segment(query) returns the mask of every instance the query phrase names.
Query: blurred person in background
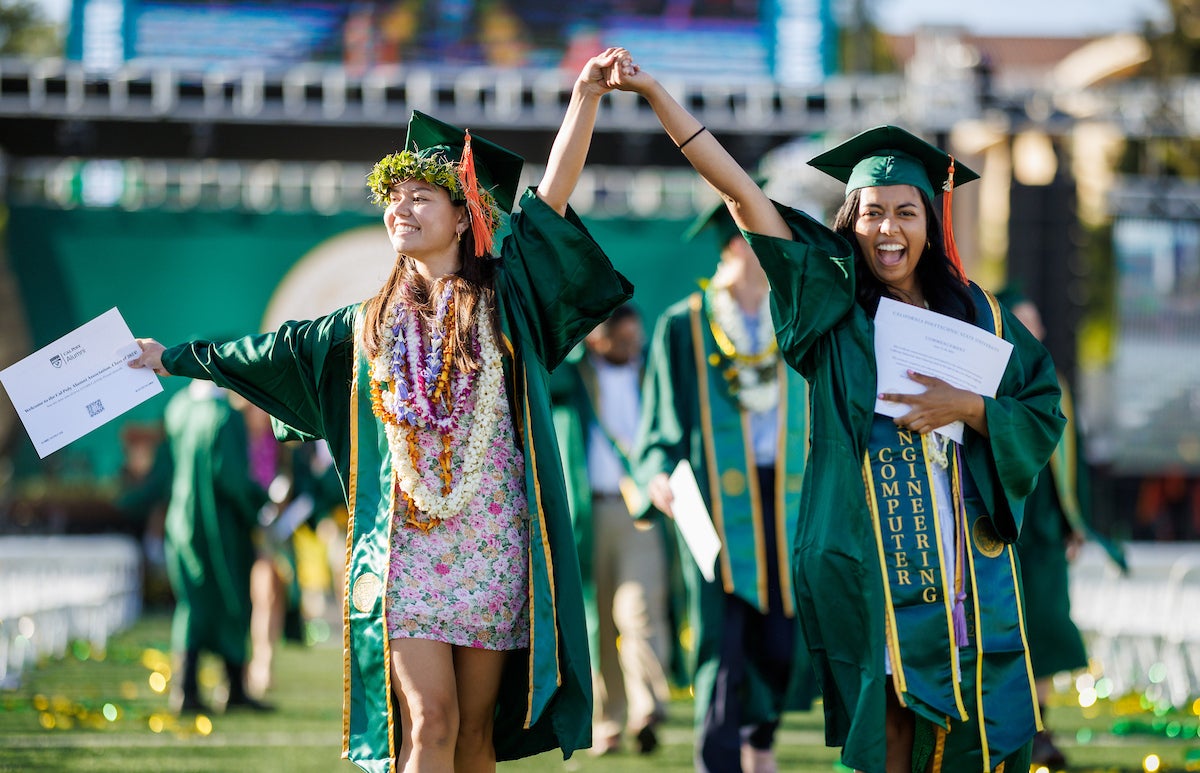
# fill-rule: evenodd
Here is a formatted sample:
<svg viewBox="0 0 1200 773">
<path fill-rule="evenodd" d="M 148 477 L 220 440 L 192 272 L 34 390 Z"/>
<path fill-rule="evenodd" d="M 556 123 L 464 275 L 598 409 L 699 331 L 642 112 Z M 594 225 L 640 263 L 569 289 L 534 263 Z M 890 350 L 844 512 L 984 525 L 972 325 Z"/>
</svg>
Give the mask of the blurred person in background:
<svg viewBox="0 0 1200 773">
<path fill-rule="evenodd" d="M 1124 573 L 1127 569 L 1122 549 L 1095 533 L 1090 523 L 1091 503 L 1091 481 L 1071 390 L 1062 374 L 1057 373 L 1067 427 L 1046 468 L 1040 474 L 1034 490 L 1027 499 L 1025 521 L 1016 545 L 1024 594 L 1029 652 L 1043 724 L 1047 724 L 1047 703 L 1055 673 L 1085 669 L 1089 665 L 1083 639 L 1071 617 L 1068 566 L 1086 540 L 1095 539 Z M 1037 340 L 1044 340 L 1046 330 L 1038 308 L 1018 287 L 1011 285 L 997 292 L 996 296 Z M 1067 766 L 1066 757 L 1054 742 L 1049 728 L 1035 734 L 1031 762 L 1058 770 Z"/>
<path fill-rule="evenodd" d="M 167 404 L 164 423 L 173 472 L 164 532 L 167 569 L 176 603 L 172 626 L 172 648 L 179 660 L 177 686 L 173 689 L 172 706 L 179 712 L 210 712 L 200 695 L 198 680 L 201 652 L 213 652 L 223 659 L 228 680 L 227 709 L 242 707 L 258 710 L 270 708 L 247 693 L 246 670 L 251 611 L 250 575 L 256 552 L 253 542 L 260 508 L 268 501 L 267 492 L 250 474 L 247 422 L 242 411 L 257 411 L 243 400 L 210 383 L 197 381 L 175 394 Z"/>
<path fill-rule="evenodd" d="M 707 579 L 681 538 L 679 550 L 688 599 L 687 619 L 695 641 L 690 663 L 695 700 L 695 763 L 698 771 L 764 773 L 776 770 L 773 745 L 783 711 L 808 709 L 816 692 L 811 667 L 797 623 L 787 547 L 797 522 L 809 434 L 807 389 L 804 381 L 781 361 L 772 325 L 767 277 L 722 203 L 700 216 L 686 237 L 712 230 L 721 255 L 715 275 L 698 291 L 667 309 L 657 322 L 651 344 L 635 461 L 655 509 L 675 518 L 669 476 L 683 460 L 690 463 L 721 544 L 715 579 Z"/>
<path fill-rule="evenodd" d="M 669 690 L 664 664 L 668 662 L 670 642 L 668 603 L 668 555 L 659 519 L 634 520 L 632 514 L 645 510 L 644 497 L 631 477 L 629 454 L 637 429 L 643 370 L 644 329 L 638 310 L 626 303 L 586 336 L 583 354 L 575 354 L 552 374 L 556 429 L 563 458 L 582 573 L 592 649 L 594 707 L 592 754 L 602 755 L 620 750 L 622 734 L 627 731 L 641 754 L 651 753 L 659 746 L 655 727 L 664 719 Z"/>
</svg>

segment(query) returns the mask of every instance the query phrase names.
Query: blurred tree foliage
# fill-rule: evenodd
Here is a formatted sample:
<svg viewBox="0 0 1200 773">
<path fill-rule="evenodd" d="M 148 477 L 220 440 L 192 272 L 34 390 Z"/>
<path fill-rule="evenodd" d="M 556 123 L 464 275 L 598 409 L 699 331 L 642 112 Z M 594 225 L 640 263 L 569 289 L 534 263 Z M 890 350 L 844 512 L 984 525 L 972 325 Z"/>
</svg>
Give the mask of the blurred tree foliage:
<svg viewBox="0 0 1200 773">
<path fill-rule="evenodd" d="M 868 0 L 844 0 L 834 5 L 837 10 L 839 72 L 853 74 L 872 74 L 897 72 L 897 64 L 885 36 L 875 24 L 873 16 L 873 3 Z"/>
<path fill-rule="evenodd" d="M 1163 0 L 1169 12 L 1168 24 L 1162 25 L 1146 25 L 1142 33 L 1151 49 L 1151 56 L 1144 74 L 1158 87 L 1159 100 L 1151 124 L 1156 131 L 1143 142 L 1131 142 L 1122 165 L 1122 171 L 1158 176 L 1179 177 L 1192 180 L 1200 180 L 1200 141 L 1177 128 L 1183 126 L 1178 88 L 1182 80 L 1200 75 L 1200 0 Z"/>
<path fill-rule="evenodd" d="M 60 29 L 46 18 L 41 7 L 32 0 L 0 0 L 0 56 L 23 56 L 40 57 L 61 56 L 63 52 L 63 44 Z"/>
</svg>

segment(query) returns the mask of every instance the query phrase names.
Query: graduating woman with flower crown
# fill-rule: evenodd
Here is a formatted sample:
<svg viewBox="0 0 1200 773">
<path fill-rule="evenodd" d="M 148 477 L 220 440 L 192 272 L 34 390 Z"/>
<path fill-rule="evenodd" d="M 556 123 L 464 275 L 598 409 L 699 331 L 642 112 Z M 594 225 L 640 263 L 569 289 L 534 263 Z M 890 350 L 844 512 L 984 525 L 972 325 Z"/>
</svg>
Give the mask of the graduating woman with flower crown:
<svg viewBox="0 0 1200 773">
<path fill-rule="evenodd" d="M 832 229 L 769 199 L 712 135 L 654 80 L 634 65 L 618 73 L 618 87 L 643 94 L 690 163 L 719 193 L 768 275 L 777 340 L 783 357 L 811 384 L 812 442 L 792 554 L 799 618 L 824 697 L 827 744 L 842 747 L 843 764 L 868 773 L 1027 770 L 1031 740 L 1039 723 L 1025 637 L 1017 562 L 1012 545 L 1020 530 L 1024 504 L 1065 426 L 1049 353 L 1008 312 L 966 278 L 950 235 L 952 184 L 976 177 L 945 153 L 896 126 L 870 129 L 809 162 L 846 184 L 846 197 Z M 879 390 L 874 346 L 876 310 L 885 300 L 918 306 L 984 329 L 1014 345 L 995 396 L 983 396 L 922 373 L 908 375 L 920 387 L 905 394 Z M 965 425 L 961 443 L 934 431 L 957 420 Z M 895 419 L 876 412 L 877 399 L 906 406 Z M 943 235 L 932 205 L 938 190 L 943 190 Z"/>
<path fill-rule="evenodd" d="M 628 53 L 613 47 L 589 61 L 578 79 L 540 185 L 525 193 L 497 256 L 490 255 L 497 220 L 511 210 L 523 161 L 501 147 L 415 112 L 404 150 L 381 159 L 367 180 L 397 255 L 392 273 L 376 297 L 313 321 L 285 323 L 277 332 L 218 344 L 199 340 L 167 349 L 147 338 L 135 366 L 215 381 L 248 397 L 277 418 L 287 436 L 328 439 L 349 506 L 343 755 L 366 771 L 494 770 L 495 762 L 561 748 L 565 756 L 591 743 L 591 681 L 579 572 L 553 429 L 547 375 L 586 334 L 631 296 L 632 289 L 566 205 L 586 158 L 599 102 Z"/>
</svg>

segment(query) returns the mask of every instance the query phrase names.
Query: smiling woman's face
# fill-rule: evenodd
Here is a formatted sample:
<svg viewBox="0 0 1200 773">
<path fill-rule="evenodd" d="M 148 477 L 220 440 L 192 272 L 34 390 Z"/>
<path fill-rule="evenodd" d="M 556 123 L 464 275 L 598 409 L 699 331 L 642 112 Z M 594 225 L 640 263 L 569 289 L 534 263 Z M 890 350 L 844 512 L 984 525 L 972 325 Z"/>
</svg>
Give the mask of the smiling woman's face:
<svg viewBox="0 0 1200 773">
<path fill-rule="evenodd" d="M 917 188 L 909 184 L 860 188 L 858 214 L 854 227 L 858 244 L 872 274 L 885 285 L 911 295 L 917 288 L 916 269 L 923 252 L 927 237 L 927 212 Z"/>
<path fill-rule="evenodd" d="M 384 214 L 384 223 L 393 246 L 397 252 L 424 261 L 427 257 L 458 253 L 455 246 L 460 232 L 465 226 L 465 213 L 462 207 L 456 207 L 452 202 L 446 189 L 423 180 L 410 179 L 393 186 L 389 192 L 389 202 Z"/>
</svg>

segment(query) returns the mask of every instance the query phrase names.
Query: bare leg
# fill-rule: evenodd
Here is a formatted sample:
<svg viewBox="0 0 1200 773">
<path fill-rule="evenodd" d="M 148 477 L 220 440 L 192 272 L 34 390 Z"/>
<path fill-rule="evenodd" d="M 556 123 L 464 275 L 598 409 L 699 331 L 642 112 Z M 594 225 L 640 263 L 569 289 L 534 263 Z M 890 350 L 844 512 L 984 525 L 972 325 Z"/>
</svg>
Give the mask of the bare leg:
<svg viewBox="0 0 1200 773">
<path fill-rule="evenodd" d="M 444 643 L 419 639 L 391 639 L 392 689 L 400 705 L 402 738 L 397 759 L 397 769 L 409 773 L 443 773 L 454 768 L 455 741 L 459 728 L 459 711 L 452 646 Z"/>
<path fill-rule="evenodd" d="M 247 690 L 253 697 L 262 697 L 271 686 L 274 648 L 279 640 L 282 629 L 284 609 L 283 587 L 273 560 L 266 556 L 260 556 L 253 564 L 251 570 L 251 631 L 252 655 L 247 671 Z"/>
<path fill-rule="evenodd" d="M 893 685 L 890 680 L 886 690 L 887 701 L 886 712 L 886 773 L 911 773 L 913 748 L 915 736 L 915 715 L 901 705 Z"/>
<path fill-rule="evenodd" d="M 458 689 L 459 722 L 453 769 L 458 773 L 471 773 L 492 772 L 496 770 L 496 760 L 493 742 L 493 719 L 504 663 L 508 652 L 464 647 L 454 647 L 454 666 Z"/>
</svg>

